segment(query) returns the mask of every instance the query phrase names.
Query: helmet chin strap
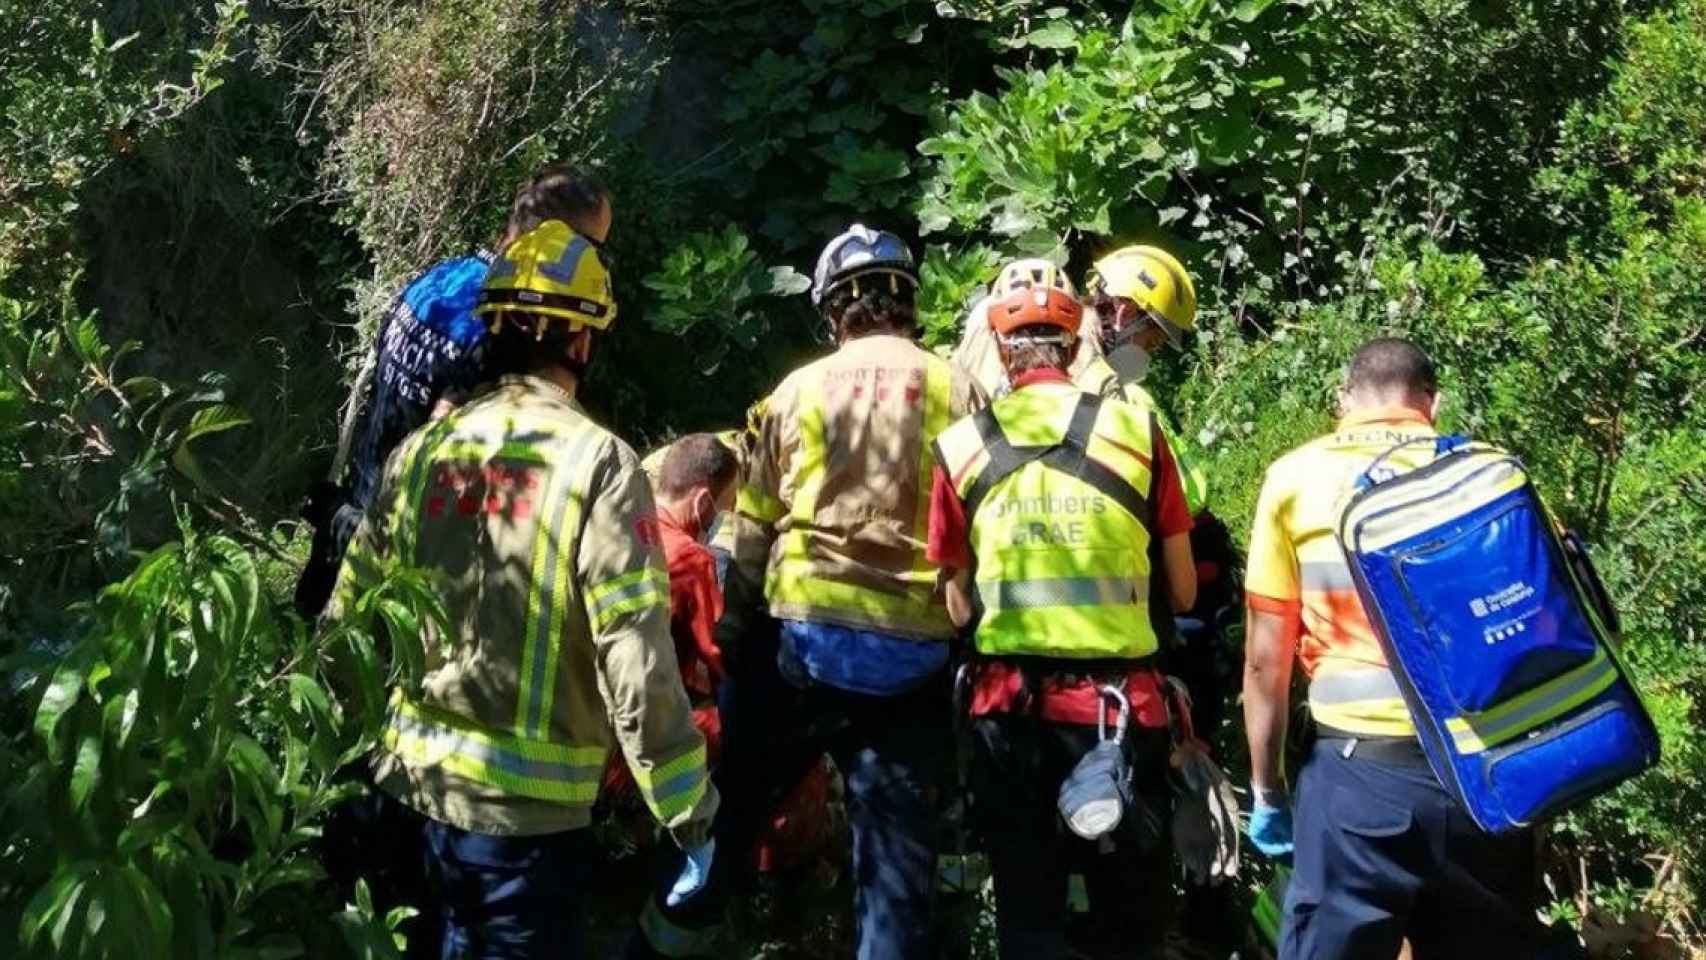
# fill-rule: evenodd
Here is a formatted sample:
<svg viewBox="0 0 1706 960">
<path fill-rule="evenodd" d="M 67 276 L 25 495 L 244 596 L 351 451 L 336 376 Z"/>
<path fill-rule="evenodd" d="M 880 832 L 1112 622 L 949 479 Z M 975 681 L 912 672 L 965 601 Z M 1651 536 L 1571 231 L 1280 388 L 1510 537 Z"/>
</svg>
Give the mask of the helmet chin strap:
<svg viewBox="0 0 1706 960">
<path fill-rule="evenodd" d="M 1145 377 L 1151 359 L 1149 353 L 1135 343 L 1128 340 L 1106 354 L 1106 360 L 1123 382 L 1139 382 Z"/>
</svg>

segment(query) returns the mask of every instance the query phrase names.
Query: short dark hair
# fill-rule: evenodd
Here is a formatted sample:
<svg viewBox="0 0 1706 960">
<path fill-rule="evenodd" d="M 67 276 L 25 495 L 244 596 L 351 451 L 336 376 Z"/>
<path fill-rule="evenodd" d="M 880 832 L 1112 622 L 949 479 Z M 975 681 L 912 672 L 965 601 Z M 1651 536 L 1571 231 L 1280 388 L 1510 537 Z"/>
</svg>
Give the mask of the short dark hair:
<svg viewBox="0 0 1706 960">
<path fill-rule="evenodd" d="M 505 235 L 513 238 L 534 229 L 548 220 L 560 220 L 573 225 L 598 214 L 608 199 L 608 190 L 594 174 L 570 164 L 555 164 L 540 169 L 518 187 L 512 202 Z"/>
<path fill-rule="evenodd" d="M 738 469 L 738 463 L 733 452 L 714 435 L 709 433 L 694 433 L 680 438 L 670 446 L 659 469 L 657 484 L 660 495 L 673 498 L 678 497 L 699 486 L 708 487 L 714 494 L 719 493 L 734 480 Z"/>
<path fill-rule="evenodd" d="M 1381 337 L 1369 341 L 1359 348 L 1347 367 L 1345 386 L 1348 392 L 1369 391 L 1379 395 L 1408 394 L 1432 394 L 1437 392 L 1438 385 L 1436 368 L 1427 354 L 1411 341 L 1400 337 Z"/>
<path fill-rule="evenodd" d="M 910 332 L 916 325 L 914 285 L 892 275 L 874 274 L 842 285 L 829 293 L 824 303 L 824 313 L 836 331 L 849 338 L 877 332 Z"/>
</svg>

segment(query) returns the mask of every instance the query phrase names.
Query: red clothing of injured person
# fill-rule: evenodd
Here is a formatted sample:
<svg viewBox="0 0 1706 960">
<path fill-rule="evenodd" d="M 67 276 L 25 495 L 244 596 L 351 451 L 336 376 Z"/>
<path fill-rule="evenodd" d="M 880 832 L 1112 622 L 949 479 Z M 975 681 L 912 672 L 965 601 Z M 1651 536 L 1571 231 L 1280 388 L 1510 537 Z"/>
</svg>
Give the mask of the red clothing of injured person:
<svg viewBox="0 0 1706 960">
<path fill-rule="evenodd" d="M 723 596 L 717 580 L 715 559 L 707 547 L 700 543 L 696 534 L 667 513 L 659 512 L 659 528 L 669 577 L 671 634 L 685 685 L 694 697 L 713 697 L 724 671 L 721 652 L 714 638 L 714 630 L 723 608 Z"/>
<path fill-rule="evenodd" d="M 722 652 L 715 641 L 715 628 L 724 610 L 723 593 L 717 577 L 715 556 L 699 539 L 719 510 L 728 508 L 734 482 L 731 478 L 721 490 L 707 477 L 695 476 L 672 461 L 677 451 L 670 450 L 654 479 L 658 502 L 658 529 L 669 578 L 671 635 L 683 682 L 693 704 L 693 721 L 706 740 L 707 761 L 714 769 L 720 758 L 722 729 L 716 702 L 717 689 L 725 674 Z M 752 854 L 761 872 L 785 869 L 811 859 L 828 840 L 830 777 L 820 766 L 807 774 L 779 803 L 766 830 L 759 837 Z M 614 761 L 607 769 L 603 785 L 604 798 L 621 810 L 644 811 L 626 766 Z M 676 442 L 700 446 L 698 467 L 714 466 L 718 457 L 707 434 L 695 434 Z M 678 489 L 669 488 L 672 475 Z"/>
</svg>

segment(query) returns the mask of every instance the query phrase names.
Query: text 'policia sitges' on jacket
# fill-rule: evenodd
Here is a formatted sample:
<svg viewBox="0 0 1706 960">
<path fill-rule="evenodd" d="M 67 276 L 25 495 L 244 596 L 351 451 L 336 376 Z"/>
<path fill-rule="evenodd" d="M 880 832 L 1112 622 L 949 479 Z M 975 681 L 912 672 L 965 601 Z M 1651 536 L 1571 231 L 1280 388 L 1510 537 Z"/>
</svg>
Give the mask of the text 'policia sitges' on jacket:
<svg viewBox="0 0 1706 960">
<path fill-rule="evenodd" d="M 742 573 L 756 583 L 761 566 L 771 615 L 784 619 L 829 623 L 926 639 L 947 639 L 954 632 L 937 590 L 937 570 L 925 559 L 930 486 L 935 460 L 930 441 L 953 421 L 981 405 L 981 393 L 966 375 L 903 336 L 873 335 L 851 340 L 834 354 L 795 371 L 765 400 L 758 415 L 756 444 L 739 496 L 739 511 L 746 520 L 773 527 L 776 536 L 767 557 L 750 549 L 736 549 Z"/>
<path fill-rule="evenodd" d="M 986 655 L 1027 655 L 1066 658 L 1142 658 L 1157 652 L 1158 638 L 1149 614 L 1155 447 L 1153 414 L 1117 400 L 1095 398 L 1064 382 L 1035 384 L 999 399 L 985 413 L 956 423 L 937 440 L 947 475 L 969 514 L 976 589 L 983 611 L 975 636 L 976 649 Z M 1066 459 L 1043 456 L 1010 470 L 1003 460 L 1028 450 L 1052 449 Z M 1080 417 L 1078 444 L 1063 442 Z"/>
<path fill-rule="evenodd" d="M 1309 703 L 1316 722 L 1338 731 L 1365 736 L 1415 736 L 1415 727 L 1353 581 L 1335 530 L 1358 476 L 1377 456 L 1392 451 L 1386 463 L 1401 473 L 1433 458 L 1432 446 L 1422 444 L 1391 450 L 1397 444 L 1438 436 L 1423 414 L 1400 406 L 1357 412 L 1342 419 L 1335 430 L 1290 452 L 1270 466 L 1258 502 L 1251 532 L 1245 585 L 1248 605 L 1294 619 L 1300 631 L 1298 657 L 1310 680 Z"/>
<path fill-rule="evenodd" d="M 668 632 L 668 588 L 649 485 L 631 448 L 589 419 L 568 395 L 541 378 L 509 377 L 456 412 L 410 436 L 388 462 L 379 496 L 352 544 L 334 602 L 342 607 L 381 577 L 377 557 L 408 564 L 431 557 L 453 635 L 426 638 L 426 673 L 420 691 L 395 691 L 374 773 L 379 787 L 434 819 L 476 832 L 519 836 L 586 827 L 610 749 L 619 743 L 653 812 L 668 827 L 706 816 L 716 794 L 707 792 L 704 743 L 691 720 Z"/>
</svg>

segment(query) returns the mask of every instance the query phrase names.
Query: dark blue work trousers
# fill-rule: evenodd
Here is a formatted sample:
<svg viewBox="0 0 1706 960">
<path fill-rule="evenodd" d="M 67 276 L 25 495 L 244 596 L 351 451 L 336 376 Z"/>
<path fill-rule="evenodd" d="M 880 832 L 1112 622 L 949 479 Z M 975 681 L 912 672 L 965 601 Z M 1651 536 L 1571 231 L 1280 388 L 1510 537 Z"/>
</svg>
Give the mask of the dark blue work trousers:
<svg viewBox="0 0 1706 960">
<path fill-rule="evenodd" d="M 381 914 L 394 905 L 410 905 L 421 914 L 404 925 L 410 960 L 578 960 L 585 956 L 585 889 L 597 852 L 590 830 L 583 829 L 533 836 L 497 836 L 466 831 L 426 817 L 383 792 L 373 789 L 336 812 L 327 826 L 328 869 L 335 876 L 365 876 L 373 889 L 376 908 Z"/>
<path fill-rule="evenodd" d="M 1285 901 L 1280 960 L 1359 960 L 1396 957 L 1406 937 L 1416 960 L 1483 957 L 1504 960 L 1578 956 L 1571 944 L 1557 943 L 1535 917 L 1535 838 L 1530 830 L 1492 836 L 1482 831 L 1441 786 L 1418 752 L 1414 762 L 1382 762 L 1343 752 L 1351 740 L 1320 739 L 1300 774 L 1295 799 L 1295 869 Z"/>
<path fill-rule="evenodd" d="M 934 956 L 931 939 L 939 833 L 936 802 L 951 740 L 946 672 L 913 692 L 891 697 L 867 696 L 813 683 L 802 690 L 784 681 L 776 667 L 774 631 L 755 631 L 720 688 L 719 705 L 723 727 L 722 756 L 713 777 L 722 801 L 713 827 L 718 849 L 706 888 L 672 909 L 662 899 L 682 865 L 679 852 L 669 852 L 651 909 L 654 918 L 641 924 L 659 940 L 657 914 L 671 931 L 688 933 L 684 941 L 703 941 L 703 932 L 719 926 L 729 897 L 753 888 L 752 846 L 779 801 L 827 751 L 845 780 L 850 827 L 859 960 L 918 960 Z M 630 956 L 694 955 L 669 951 L 639 934 L 630 944 Z"/>
</svg>

